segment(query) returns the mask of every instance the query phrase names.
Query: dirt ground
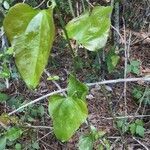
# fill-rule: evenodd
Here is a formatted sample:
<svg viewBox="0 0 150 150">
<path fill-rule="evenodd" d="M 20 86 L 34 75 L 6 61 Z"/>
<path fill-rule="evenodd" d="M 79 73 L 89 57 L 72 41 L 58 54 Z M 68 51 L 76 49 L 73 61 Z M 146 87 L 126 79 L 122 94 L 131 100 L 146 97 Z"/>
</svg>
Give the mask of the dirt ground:
<svg viewBox="0 0 150 150">
<path fill-rule="evenodd" d="M 122 36 L 124 36 L 123 32 L 127 34 L 127 39 L 129 39 L 129 35 L 131 32 L 131 42 L 129 50 L 129 60 L 138 60 L 141 62 L 140 69 L 140 75 L 138 76 L 129 73 L 127 77 L 141 77 L 145 76 L 150 75 L 150 36 L 149 31 L 148 20 L 150 16 L 146 13 L 150 13 L 148 6 L 144 9 L 146 3 L 136 3 L 133 0 L 132 6 L 127 3 L 124 9 L 130 11 L 130 9 L 134 8 L 133 13 L 137 14 L 138 17 L 132 15 L 126 21 L 128 25 L 124 31 L 123 26 L 119 29 Z M 111 148 L 115 150 L 123 150 L 122 144 L 120 141 L 121 136 L 114 125 L 111 113 L 110 114 L 109 105 L 107 99 L 101 87 L 99 85 L 94 87 L 90 87 L 89 93 L 87 97 L 88 109 L 89 111 L 88 122 L 94 126 L 99 130 L 103 130 L 106 131 L 108 139 L 109 139 L 112 146 Z M 123 94 L 124 88 L 124 83 L 111 84 L 107 85 L 106 89 L 106 93 L 112 102 L 111 106 L 114 114 L 117 116 L 124 116 L 126 111 L 128 116 L 134 116 L 128 119 L 130 121 L 135 118 L 139 115 L 150 115 L 150 107 L 144 105 L 140 106 L 134 100 L 131 92 L 133 88 L 138 85 L 145 87 L 150 87 L 150 84 L 147 82 L 137 82 L 133 83 L 127 83 L 127 92 L 126 98 L 127 106 L 125 109 L 125 103 Z M 89 126 L 84 123 L 81 127 L 70 140 L 69 142 L 63 143 L 57 140 L 54 135 L 51 129 L 39 128 L 34 128 L 28 129 L 26 134 L 19 141 L 25 145 L 31 142 L 31 138 L 34 136 L 35 139 L 38 140 L 41 150 L 47 149 L 50 150 L 76 150 L 79 136 L 89 132 Z M 57 75 L 61 78 L 57 82 L 63 90 L 65 87 L 66 89 L 68 72 L 72 69 L 72 60 L 67 46 L 64 46 L 62 38 L 59 35 L 55 37 L 57 42 L 53 45 L 52 54 L 49 63 L 46 69 L 51 75 Z M 55 90 L 58 90 L 55 84 L 50 81 L 47 81 L 47 74 L 43 73 L 40 84 L 38 88 L 34 91 L 29 91 L 26 87 L 21 79 L 17 80 L 10 80 L 9 82 L 10 84 L 9 89 L 4 88 L 1 92 L 7 93 L 8 95 L 13 96 L 22 95 L 25 100 L 28 101 L 33 100 L 41 96 L 51 92 Z M 143 145 L 150 149 L 150 117 L 142 117 L 139 119 L 143 119 L 145 124 L 144 126 L 146 130 L 144 138 L 136 137 L 137 141 L 129 134 L 124 134 L 124 140 L 126 143 L 128 150 L 142 150 L 146 149 Z M 86 63 L 89 59 L 93 58 L 91 52 L 87 52 L 88 56 L 83 49 L 79 48 L 78 51 L 80 56 L 80 60 L 83 61 L 83 67 L 78 67 L 77 71 L 77 75 L 78 79 L 84 82 L 93 82 L 98 81 L 97 75 L 94 75 L 93 69 L 89 67 Z M 35 105 L 41 105 L 45 107 L 45 113 L 41 121 L 41 118 L 37 118 L 32 122 L 32 126 L 47 126 L 52 127 L 52 122 L 48 114 L 47 109 L 47 99 L 46 99 Z M 117 67 L 119 71 L 115 75 L 115 73 L 108 76 L 106 72 L 105 79 L 110 80 L 124 75 L 120 72 L 124 70 L 124 54 L 121 53 L 121 59 Z M 13 110 L 5 105 L 0 105 L 0 114 L 6 112 L 10 112 Z M 20 118 L 26 114 L 23 113 L 17 113 L 17 116 Z M 124 43 L 120 44 L 120 48 L 124 48 Z M 139 107 L 140 109 L 135 117 L 134 115 Z M 135 20 L 138 25 L 138 27 L 134 24 Z M 111 87 L 111 91 L 107 90 Z M 96 144 L 94 149 L 97 149 Z M 107 51 L 107 46 L 105 50 Z"/>
</svg>

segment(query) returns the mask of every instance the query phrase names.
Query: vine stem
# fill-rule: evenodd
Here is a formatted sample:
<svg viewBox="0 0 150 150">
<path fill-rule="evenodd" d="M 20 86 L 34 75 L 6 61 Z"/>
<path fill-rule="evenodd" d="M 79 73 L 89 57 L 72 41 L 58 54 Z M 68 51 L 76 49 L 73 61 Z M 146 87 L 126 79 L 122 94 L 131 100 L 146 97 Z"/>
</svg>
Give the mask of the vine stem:
<svg viewBox="0 0 150 150">
<path fill-rule="evenodd" d="M 66 39 L 68 43 L 71 54 L 74 59 L 75 57 L 74 51 L 71 45 L 67 31 L 65 27 L 65 23 L 61 15 L 61 13 L 59 8 L 56 3 L 56 9 L 59 16 L 60 23 L 64 32 Z"/>
<path fill-rule="evenodd" d="M 91 83 L 87 83 L 87 86 L 93 86 L 97 85 L 110 84 L 125 82 L 130 82 L 145 81 L 150 81 L 150 77 L 148 78 L 149 77 L 145 78 L 147 77 L 143 78 L 132 78 L 124 79 L 110 80 L 99 82 Z M 24 105 L 9 113 L 8 115 L 12 115 L 18 112 L 24 108 L 36 103 L 44 99 L 46 99 L 46 98 L 55 94 L 57 94 L 65 92 L 67 89 L 66 87 L 65 89 L 63 89 L 49 93 L 32 101 L 28 103 L 27 103 Z"/>
<path fill-rule="evenodd" d="M 69 37 L 67 31 L 65 27 L 65 22 L 62 17 L 62 15 L 60 11 L 59 7 L 56 2 L 56 10 L 59 17 L 59 20 L 61 25 L 64 32 L 64 34 L 66 38 L 69 48 L 73 61 L 73 74 L 75 75 L 76 70 L 75 65 L 75 63 L 76 59 L 75 61 L 76 56 L 74 51 L 71 45 Z"/>
</svg>

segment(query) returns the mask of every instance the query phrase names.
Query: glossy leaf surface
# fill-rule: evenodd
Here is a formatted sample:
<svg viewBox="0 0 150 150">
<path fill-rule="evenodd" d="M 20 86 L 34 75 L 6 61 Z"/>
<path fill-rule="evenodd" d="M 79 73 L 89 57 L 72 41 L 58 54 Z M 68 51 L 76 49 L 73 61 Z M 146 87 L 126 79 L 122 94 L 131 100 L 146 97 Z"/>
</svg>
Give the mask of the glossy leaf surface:
<svg viewBox="0 0 150 150">
<path fill-rule="evenodd" d="M 87 12 L 72 20 L 66 25 L 66 28 L 69 38 L 72 39 L 76 40 L 79 44 L 81 44 L 87 49 L 91 51 L 95 51 L 105 46 L 108 37 L 110 25 L 110 17 L 109 17 L 112 10 L 113 9 L 109 6 L 105 7 L 101 6 L 97 6 L 93 8 L 92 12 Z"/>
<path fill-rule="evenodd" d="M 54 132 L 57 138 L 63 142 L 69 140 L 75 132 L 86 119 L 88 113 L 86 104 L 83 100 L 77 99 L 75 99 L 71 97 L 65 97 L 57 95 L 55 95 L 51 97 L 49 101 L 49 112 L 51 117 L 52 117 L 54 129 Z"/>
<path fill-rule="evenodd" d="M 16 5 L 10 9 L 10 11 L 6 17 L 4 23 L 4 27 L 7 35 L 14 49 L 15 55 L 15 61 L 18 69 L 23 79 L 29 88 L 35 88 L 38 84 L 42 73 L 47 63 L 50 51 L 54 38 L 54 33 L 55 31 L 53 19 L 53 10 L 54 9 L 50 8 L 47 10 L 40 10 L 42 11 L 32 9 L 31 7 L 26 4 L 18 4 Z M 12 27 L 9 25 L 12 24 Z M 17 13 L 20 12 L 22 13 Z M 15 20 L 14 22 L 12 21 Z"/>
</svg>

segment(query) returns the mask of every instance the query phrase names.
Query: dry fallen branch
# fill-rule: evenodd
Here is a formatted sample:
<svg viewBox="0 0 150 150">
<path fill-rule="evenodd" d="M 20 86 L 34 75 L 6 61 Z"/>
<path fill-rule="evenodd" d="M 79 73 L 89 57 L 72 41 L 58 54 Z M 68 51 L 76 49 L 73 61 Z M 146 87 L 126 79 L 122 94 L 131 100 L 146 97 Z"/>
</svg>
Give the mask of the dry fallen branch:
<svg viewBox="0 0 150 150">
<path fill-rule="evenodd" d="M 24 105 L 13 111 L 8 114 L 9 115 L 15 114 L 17 112 L 26 107 L 28 107 L 28 106 L 38 102 L 46 98 L 55 94 L 61 93 L 66 91 L 66 89 L 62 89 L 62 90 L 55 91 L 47 94 L 32 101 Z"/>
<path fill-rule="evenodd" d="M 146 77 L 142 78 L 134 78 L 120 79 L 108 80 L 99 82 L 91 83 L 87 83 L 88 86 L 92 86 L 106 84 L 114 84 L 118 83 L 131 82 L 144 81 L 150 81 L 150 77 Z"/>
<path fill-rule="evenodd" d="M 136 118 L 143 118 L 150 117 L 150 115 L 135 115 L 137 116 L 133 115 L 134 116 L 127 115 L 129 116 L 115 116 L 116 119 L 123 119 Z M 101 117 L 101 119 L 112 120 L 113 120 L 113 117 L 108 117 L 110 118 L 105 117 Z"/>
<path fill-rule="evenodd" d="M 146 77 L 144 78 L 130 78 L 124 79 L 108 80 L 99 82 L 91 83 L 87 83 L 87 86 L 93 86 L 97 85 L 112 84 L 121 83 L 122 81 L 122 83 L 126 82 L 130 82 L 145 81 L 150 81 L 150 77 Z M 49 93 L 34 100 L 24 105 L 9 113 L 8 115 L 12 115 L 16 113 L 24 108 L 29 106 L 42 100 L 47 98 L 48 97 L 53 95 L 56 94 L 65 92 L 67 89 L 65 89 L 67 88 L 63 89 Z"/>
</svg>

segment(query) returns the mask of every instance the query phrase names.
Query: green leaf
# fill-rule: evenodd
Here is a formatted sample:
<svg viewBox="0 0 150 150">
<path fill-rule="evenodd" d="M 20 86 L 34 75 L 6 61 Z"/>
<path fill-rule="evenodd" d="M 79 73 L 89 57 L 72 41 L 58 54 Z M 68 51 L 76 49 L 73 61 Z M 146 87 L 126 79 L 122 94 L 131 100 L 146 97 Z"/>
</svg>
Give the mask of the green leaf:
<svg viewBox="0 0 150 150">
<path fill-rule="evenodd" d="M 112 11 L 112 7 L 108 6 L 107 7 L 101 6 L 97 6 L 92 9 L 92 12 L 86 12 L 78 17 L 73 19 L 66 25 L 66 28 L 69 38 L 72 39 L 76 40 L 79 44 L 81 44 L 87 49 L 91 51 L 95 51 L 105 46 L 109 33 L 110 26 L 111 24 L 110 19 L 110 15 Z"/>
<path fill-rule="evenodd" d="M 143 126 L 139 125 L 137 125 L 136 128 L 136 134 L 140 135 L 138 136 L 144 137 L 144 133 L 145 129 Z"/>
<path fill-rule="evenodd" d="M 36 150 L 40 149 L 39 144 L 38 142 L 34 142 L 32 145 L 32 148 L 36 149 Z"/>
<path fill-rule="evenodd" d="M 5 84 L 0 82 L 0 91 L 3 91 L 6 87 L 6 85 Z"/>
<path fill-rule="evenodd" d="M 138 75 L 139 73 L 140 75 L 140 62 L 135 60 L 134 60 L 130 62 L 131 70 L 131 72 Z"/>
<path fill-rule="evenodd" d="M 11 55 L 14 53 L 14 49 L 11 47 L 9 47 L 6 52 L 6 54 Z"/>
<path fill-rule="evenodd" d="M 100 130 L 102 131 L 98 131 L 93 125 L 90 126 L 91 130 L 91 133 L 90 133 L 93 138 L 93 140 L 97 141 L 96 140 L 103 137 L 106 133 L 107 132 Z"/>
<path fill-rule="evenodd" d="M 66 98 L 62 96 L 57 95 L 53 95 L 49 100 L 49 112 L 51 117 L 52 117 L 54 129 L 54 132 L 57 138 L 63 142 L 69 140 L 75 132 L 80 126 L 86 120 L 88 112 L 86 104 L 84 101 L 76 98 L 76 99 L 69 97 Z"/>
<path fill-rule="evenodd" d="M 2 71 L 0 73 L 0 78 L 9 78 L 10 76 L 10 70 L 5 63 L 3 66 L 2 64 Z"/>
<path fill-rule="evenodd" d="M 103 141 L 103 142 L 105 146 L 106 150 L 110 150 L 110 141 L 104 138 Z"/>
<path fill-rule="evenodd" d="M 82 136 L 80 137 L 78 145 L 79 149 L 80 150 L 93 150 L 93 146 L 94 142 L 92 137 L 89 133 L 89 135 Z"/>
<path fill-rule="evenodd" d="M 104 150 L 105 149 L 103 145 L 101 144 L 98 145 L 98 150 Z"/>
<path fill-rule="evenodd" d="M 121 129 L 123 125 L 124 121 L 122 120 L 118 120 L 117 123 L 117 127 Z"/>
<path fill-rule="evenodd" d="M 132 93 L 135 99 L 136 98 L 138 100 L 143 96 L 143 92 L 140 90 L 136 88 L 134 88 L 132 92 Z"/>
<path fill-rule="evenodd" d="M 18 142 L 15 146 L 15 150 L 21 150 L 22 148 L 21 149 L 21 144 L 19 143 Z"/>
<path fill-rule="evenodd" d="M 133 136 L 136 132 L 136 125 L 137 124 L 134 123 L 130 124 L 130 131 Z"/>
<path fill-rule="evenodd" d="M 8 95 L 4 93 L 0 93 L 0 102 L 4 102 L 8 100 L 9 98 L 9 96 Z"/>
<path fill-rule="evenodd" d="M 130 64 L 135 67 L 139 67 L 140 65 L 140 61 L 134 60 L 133 61 L 132 60 Z"/>
<path fill-rule="evenodd" d="M 39 116 L 43 117 L 42 116 L 44 115 L 45 111 L 44 107 L 43 106 L 39 106 L 38 108 L 38 112 Z"/>
<path fill-rule="evenodd" d="M 117 126 L 120 130 L 121 129 L 122 132 L 125 133 L 127 132 L 129 128 L 129 123 L 128 125 L 127 119 L 119 119 L 117 122 Z"/>
<path fill-rule="evenodd" d="M 143 126 L 144 124 L 142 120 L 138 119 L 136 119 L 135 123 L 138 125 Z"/>
<path fill-rule="evenodd" d="M 84 84 L 82 83 L 78 80 L 72 75 L 69 76 L 67 91 L 68 93 L 69 94 L 67 95 L 72 97 L 73 96 L 80 99 L 85 100 L 86 96 L 88 92 L 88 87 Z"/>
<path fill-rule="evenodd" d="M 13 127 L 9 129 L 6 133 L 6 138 L 10 140 L 10 141 L 14 141 L 19 138 L 22 134 L 24 132 L 19 128 Z"/>
<path fill-rule="evenodd" d="M 12 96 L 8 101 L 7 99 L 7 104 L 10 108 L 15 109 L 19 108 L 19 107 L 25 103 L 22 102 L 25 102 L 24 98 L 21 96 L 17 96 L 16 95 Z M 20 112 L 24 110 L 22 108 L 22 110 Z"/>
<path fill-rule="evenodd" d="M 9 11 L 4 20 L 3 26 L 4 24 L 4 29 L 8 38 L 10 42 L 12 42 L 14 37 L 23 33 L 26 29 L 29 23 L 34 16 L 38 14 L 39 10 L 31 9 L 33 8 L 28 5 L 24 3 L 19 3 L 15 5 L 16 6 L 11 7 Z"/>
<path fill-rule="evenodd" d="M 106 60 L 107 60 L 107 66 L 109 73 L 113 72 L 118 63 L 118 62 L 120 58 L 115 52 L 115 49 L 114 48 L 112 49 L 108 52 Z"/>
<path fill-rule="evenodd" d="M 140 71 L 138 67 L 137 66 L 132 68 L 132 72 L 138 75 L 139 73 L 140 75 Z"/>
<path fill-rule="evenodd" d="M 9 39 L 11 43 L 15 53 L 15 61 L 18 69 L 23 79 L 29 88 L 33 88 L 33 89 L 38 85 L 39 81 L 44 69 L 47 64 L 51 47 L 54 39 L 54 35 L 55 29 L 53 19 L 53 11 L 50 7 L 48 10 L 44 10 L 38 11 L 33 9 L 26 4 L 18 4 L 13 7 L 10 10 L 4 21 L 4 28 Z M 20 12 L 22 13 L 17 13 Z"/>
<path fill-rule="evenodd" d="M 0 137 L 0 150 L 5 150 L 6 144 L 6 137 L 4 136 L 5 137 Z"/>
</svg>

